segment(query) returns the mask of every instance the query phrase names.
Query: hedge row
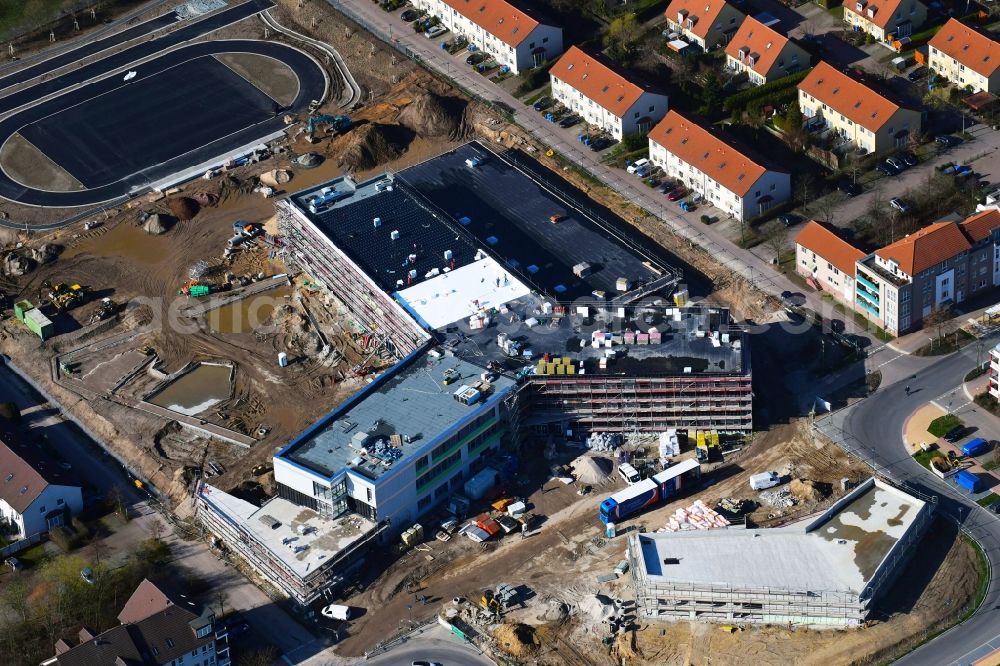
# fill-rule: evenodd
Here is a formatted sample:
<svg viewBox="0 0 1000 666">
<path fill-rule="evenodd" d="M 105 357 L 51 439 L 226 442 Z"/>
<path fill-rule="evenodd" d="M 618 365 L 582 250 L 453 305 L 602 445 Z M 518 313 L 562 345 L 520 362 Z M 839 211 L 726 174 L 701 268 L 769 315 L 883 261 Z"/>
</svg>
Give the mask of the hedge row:
<svg viewBox="0 0 1000 666">
<path fill-rule="evenodd" d="M 725 110 L 730 112 L 745 110 L 753 101 L 767 97 L 772 97 L 777 93 L 791 89 L 796 89 L 798 84 L 809 74 L 812 68 L 793 74 L 735 94 L 726 99 L 724 103 Z"/>
</svg>

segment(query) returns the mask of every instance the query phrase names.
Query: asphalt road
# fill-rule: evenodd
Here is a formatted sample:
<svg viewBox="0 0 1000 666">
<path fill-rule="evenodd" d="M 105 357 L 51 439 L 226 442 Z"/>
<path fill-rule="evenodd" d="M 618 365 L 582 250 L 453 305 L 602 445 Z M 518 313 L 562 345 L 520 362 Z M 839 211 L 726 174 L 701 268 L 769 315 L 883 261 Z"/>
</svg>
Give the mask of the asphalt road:
<svg viewBox="0 0 1000 666">
<path fill-rule="evenodd" d="M 82 153 L 76 163 L 93 153 L 109 160 L 121 159 L 135 171 L 127 175 L 114 171 L 119 180 L 83 191 L 49 192 L 24 187 L 0 170 L 0 196 L 28 205 L 59 207 L 87 206 L 118 198 L 186 168 L 228 153 L 283 128 L 282 113 L 276 106 L 256 122 L 242 111 L 223 118 L 209 103 L 231 94 L 238 102 L 247 83 L 234 75 L 234 87 L 223 90 L 206 91 L 193 80 L 178 90 L 176 81 L 168 93 L 157 79 L 163 73 L 169 88 L 172 75 L 168 72 L 194 59 L 218 53 L 243 52 L 265 55 L 287 64 L 299 79 L 299 90 L 295 99 L 287 108 L 294 112 L 305 109 L 309 101 L 325 97 L 326 81 L 322 68 L 307 54 L 285 44 L 252 40 L 202 41 L 179 48 L 136 67 L 137 77 L 127 82 L 117 76 L 102 79 L 19 112 L 0 121 L 0 142 L 30 124 L 71 109 L 79 116 L 74 122 L 78 129 L 67 149 Z M 88 109 L 91 100 L 100 114 L 104 95 L 127 105 L 133 90 L 136 96 L 134 113 L 116 113 L 101 138 L 80 122 L 96 112 Z M 165 144 L 155 151 L 149 150 L 148 138 L 138 135 L 148 131 Z M 186 109 L 199 115 L 194 118 L 178 116 Z M 94 167 L 102 172 L 119 166 Z M 107 138 L 116 133 L 120 136 L 117 142 Z M 209 142 L 193 149 L 189 147 L 202 141 Z M 165 106 L 171 101 L 177 103 L 176 108 Z M 147 94 L 157 94 L 158 98 L 149 99 Z M 136 135 L 134 140 L 125 139 L 130 134 Z M 188 96 L 201 91 L 201 97 Z"/>
<path fill-rule="evenodd" d="M 907 418 L 921 405 L 931 400 L 947 402 L 953 391 L 960 393 L 965 374 L 975 366 L 977 358 L 975 346 L 970 347 L 919 369 L 912 358 L 905 362 L 917 375 L 896 373 L 897 382 L 883 386 L 869 398 L 817 421 L 817 427 L 856 455 L 872 464 L 876 471 L 908 489 L 937 498 L 939 511 L 961 522 L 963 527 L 984 549 L 993 571 L 1000 571 L 1000 517 L 978 506 L 954 484 L 945 482 L 932 475 L 907 454 L 902 439 L 903 427 Z M 896 663 L 917 666 L 967 666 L 977 659 L 1000 647 L 1000 577 L 993 575 L 985 599 L 978 611 L 968 620 L 906 656 Z M 973 404 L 960 406 L 955 413 L 978 408 Z M 911 386 L 912 395 L 906 396 L 905 385 Z"/>
<path fill-rule="evenodd" d="M 390 651 L 367 660 L 365 663 L 381 666 L 410 666 L 415 661 L 421 661 L 440 664 L 444 666 L 494 666 L 494 662 L 482 655 L 472 647 L 449 635 L 437 624 L 429 629 L 411 638 Z"/>
<path fill-rule="evenodd" d="M 149 34 L 171 25 L 179 20 L 177 14 L 171 11 L 101 39 L 87 42 L 78 47 L 42 60 L 36 64 L 16 71 L 0 79 L 0 90 L 28 81 L 60 68 L 80 61 L 95 54 Z"/>
</svg>

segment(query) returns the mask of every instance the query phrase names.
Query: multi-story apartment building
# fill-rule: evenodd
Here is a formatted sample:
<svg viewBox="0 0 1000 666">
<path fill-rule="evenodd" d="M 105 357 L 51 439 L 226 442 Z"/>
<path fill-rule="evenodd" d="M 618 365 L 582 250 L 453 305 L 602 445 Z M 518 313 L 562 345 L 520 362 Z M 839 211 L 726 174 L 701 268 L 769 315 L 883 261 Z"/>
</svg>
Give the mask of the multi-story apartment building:
<svg viewBox="0 0 1000 666">
<path fill-rule="evenodd" d="M 720 132 L 706 127 L 671 110 L 666 116 L 649 134 L 650 160 L 662 168 L 669 177 L 678 179 L 691 190 L 700 194 L 712 205 L 739 220 L 748 220 L 789 198 L 791 194 L 791 174 L 769 167 L 767 162 Z"/>
<path fill-rule="evenodd" d="M 820 62 L 798 86 L 800 108 L 807 121 L 820 117 L 838 136 L 869 153 L 882 154 L 907 145 L 910 134 L 919 132 L 921 128 L 921 112 L 901 106 L 859 81 L 824 62 Z"/>
<path fill-rule="evenodd" d="M 844 3 L 843 20 L 856 32 L 865 32 L 878 41 L 888 41 L 909 36 L 923 25 L 927 16 L 927 7 L 918 0 L 849 0 Z"/>
<path fill-rule="evenodd" d="M 710 50 L 728 43 L 735 34 L 746 15 L 724 0 L 672 0 L 664 13 L 670 29 L 683 35 L 688 42 L 698 46 L 704 50 Z"/>
<path fill-rule="evenodd" d="M 534 10 L 503 0 L 414 0 L 413 5 L 438 17 L 443 25 L 457 35 L 464 36 L 468 41 L 493 56 L 502 65 L 506 65 L 516 74 L 539 65 L 563 53 L 562 28 L 542 22 L 541 18 L 536 16 Z"/>
<path fill-rule="evenodd" d="M 118 617 L 120 625 L 96 635 L 85 628 L 80 630 L 77 642 L 61 639 L 55 645 L 55 656 L 43 662 L 42 666 L 227 666 L 231 663 L 227 630 L 215 621 L 214 613 L 193 603 L 185 595 L 177 595 L 166 587 L 144 580 L 129 599 Z"/>
<path fill-rule="evenodd" d="M 82 484 L 69 470 L 64 469 L 36 445 L 25 441 L 15 433 L 0 433 L 0 518 L 0 522 L 6 523 L 8 532 L 19 538 L 30 537 L 69 522 L 70 517 L 83 510 Z"/>
<path fill-rule="evenodd" d="M 864 257 L 864 253 L 852 246 L 826 227 L 815 221 L 810 221 L 796 236 L 796 271 L 808 280 L 812 280 L 815 288 L 830 292 L 843 302 L 853 305 L 855 288 L 854 279 L 856 262 Z"/>
<path fill-rule="evenodd" d="M 988 392 L 996 398 L 1000 399 L 1000 343 L 990 349 L 988 373 Z"/>
<path fill-rule="evenodd" d="M 992 93 L 1000 92 L 1000 43 L 992 35 L 962 23 L 952 17 L 928 43 L 928 67 L 935 72 L 958 85 L 971 87 L 974 92 L 984 91 Z"/>
<path fill-rule="evenodd" d="M 668 105 L 667 96 L 633 80 L 616 65 L 603 57 L 589 54 L 573 45 L 550 70 L 552 97 L 591 124 L 600 127 L 620 141 L 625 135 L 646 132 L 666 114 Z"/>
<path fill-rule="evenodd" d="M 809 54 L 788 38 L 752 17 L 747 17 L 726 47 L 727 67 L 732 70 L 746 73 L 751 84 L 760 85 L 793 73 L 809 66 L 810 60 Z"/>
<path fill-rule="evenodd" d="M 962 221 L 944 219 L 854 261 L 854 294 L 848 297 L 840 288 L 830 290 L 833 294 L 892 335 L 899 335 L 920 327 L 924 320 L 937 310 L 959 303 L 1000 285 L 1000 210 L 994 208 L 976 214 Z M 818 236 L 814 229 L 797 237 L 797 269 L 812 278 L 812 266 L 837 263 L 839 272 L 845 272 L 843 264 L 850 251 L 843 247 L 844 242 Z"/>
</svg>

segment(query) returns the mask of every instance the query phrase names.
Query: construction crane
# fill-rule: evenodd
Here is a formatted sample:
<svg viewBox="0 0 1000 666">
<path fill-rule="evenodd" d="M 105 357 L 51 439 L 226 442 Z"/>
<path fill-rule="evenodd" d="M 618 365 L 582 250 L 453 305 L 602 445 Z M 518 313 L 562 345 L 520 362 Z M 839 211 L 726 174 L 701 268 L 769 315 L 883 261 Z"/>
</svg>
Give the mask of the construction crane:
<svg viewBox="0 0 1000 666">
<path fill-rule="evenodd" d="M 339 133 L 348 130 L 352 126 L 353 122 L 349 116 L 343 115 L 339 115 L 335 116 L 318 114 L 319 115 L 311 115 L 308 119 L 307 130 L 310 143 L 315 143 L 315 131 L 318 126 L 323 125 L 329 125 L 334 131 Z"/>
</svg>

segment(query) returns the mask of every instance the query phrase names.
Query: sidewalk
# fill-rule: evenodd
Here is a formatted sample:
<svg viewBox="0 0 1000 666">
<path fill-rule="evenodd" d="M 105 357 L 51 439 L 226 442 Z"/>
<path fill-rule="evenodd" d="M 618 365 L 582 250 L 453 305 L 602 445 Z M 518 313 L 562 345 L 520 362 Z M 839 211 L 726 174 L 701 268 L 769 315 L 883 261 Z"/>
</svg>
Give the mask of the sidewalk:
<svg viewBox="0 0 1000 666">
<path fill-rule="evenodd" d="M 438 46 L 438 41 L 425 38 L 397 19 L 396 13 L 386 13 L 376 4 L 362 0 L 326 0 L 333 8 L 345 14 L 408 56 L 455 81 L 469 93 L 482 99 L 510 107 L 518 124 L 543 144 L 586 170 L 630 201 L 661 220 L 682 239 L 701 248 L 735 275 L 741 275 L 753 285 L 779 299 L 783 292 L 803 293 L 799 286 L 784 276 L 774 271 L 770 264 L 748 251 L 737 247 L 712 226 L 702 225 L 695 227 L 677 214 L 657 191 L 644 185 L 640 179 L 601 163 L 600 156 L 576 141 L 576 130 L 561 128 L 547 121 L 512 95 L 466 66 Z M 868 337 L 850 317 L 843 317 L 816 292 L 805 292 L 804 296 L 808 307 L 827 318 L 843 319 L 847 332 Z"/>
<path fill-rule="evenodd" d="M 935 331 L 921 329 L 901 336 L 886 345 L 901 354 L 912 354 L 922 347 L 928 344 L 936 335 Z M 992 305 L 965 312 L 959 312 L 949 323 L 960 328 L 972 323 L 982 321 L 984 314 Z"/>
</svg>

